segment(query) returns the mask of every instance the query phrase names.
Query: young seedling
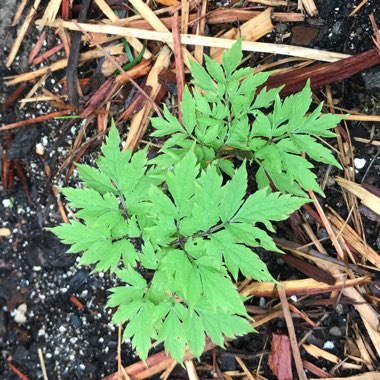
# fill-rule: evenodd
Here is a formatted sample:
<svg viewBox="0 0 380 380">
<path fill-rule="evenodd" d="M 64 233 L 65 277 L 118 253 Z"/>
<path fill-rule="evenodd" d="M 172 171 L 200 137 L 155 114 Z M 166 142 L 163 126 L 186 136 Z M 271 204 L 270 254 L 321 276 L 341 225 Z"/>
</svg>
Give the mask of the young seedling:
<svg viewBox="0 0 380 380">
<path fill-rule="evenodd" d="M 51 229 L 64 243 L 71 245 L 69 253 L 82 253 L 80 265 L 95 264 L 93 272 L 107 271 L 117 276 L 122 285 L 111 289 L 107 306 L 117 308 L 112 320 L 117 324 L 127 324 L 122 338 L 130 338 L 140 357 L 145 359 L 153 341 L 164 342 L 165 349 L 177 362 L 182 362 L 186 348 L 197 358 L 202 354 L 206 337 L 223 347 L 225 337 L 231 338 L 254 331 L 235 283 L 239 276 L 262 281 L 274 281 L 264 263 L 254 251 L 257 246 L 269 251 L 279 251 L 267 231 L 275 232 L 272 222 L 284 220 L 309 200 L 304 191 L 310 189 L 320 192 L 309 162 L 301 156 L 302 151 L 318 161 L 339 165 L 329 151 L 317 142 L 313 136 L 324 137 L 334 136 L 330 130 L 341 118 L 334 115 L 320 115 L 320 107 L 306 116 L 311 103 L 311 94 L 309 85 L 300 93 L 281 101 L 278 95 L 280 89 L 255 91 L 269 77 L 267 73 L 253 74 L 250 68 L 236 69 L 242 57 L 240 42 L 224 55 L 222 66 L 206 57 L 206 70 L 194 63 L 192 73 L 200 92 L 186 89 L 182 103 L 183 127 L 165 107 L 164 118 L 153 118 L 154 136 L 170 136 L 154 160 L 147 160 L 147 148 L 136 153 L 120 151 L 120 139 L 116 128 L 113 124 L 96 166 L 78 165 L 78 171 L 84 187 L 60 189 L 76 212 L 71 222 Z M 259 190 L 251 194 L 247 187 L 246 159 L 260 164 L 256 177 Z M 225 157 L 233 154 L 244 159 L 236 170 Z M 291 194 L 270 191 L 270 180 L 280 190 Z M 229 181 L 224 178 L 220 171 L 228 173 Z"/>
</svg>

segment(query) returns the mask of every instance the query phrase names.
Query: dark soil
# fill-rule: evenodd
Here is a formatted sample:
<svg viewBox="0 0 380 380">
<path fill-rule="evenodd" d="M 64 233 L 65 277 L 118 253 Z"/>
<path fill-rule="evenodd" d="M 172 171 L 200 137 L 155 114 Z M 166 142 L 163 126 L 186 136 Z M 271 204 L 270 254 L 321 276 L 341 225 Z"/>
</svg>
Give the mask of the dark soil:
<svg viewBox="0 0 380 380">
<path fill-rule="evenodd" d="M 66 248 L 45 228 L 60 223 L 61 219 L 51 188 L 52 184 L 76 185 L 77 177 L 75 172 L 68 183 L 64 174 L 56 174 L 49 180 L 44 171 L 44 161 L 56 172 L 68 153 L 79 128 L 79 123 L 57 120 L 15 130 L 9 152 L 12 159 L 18 159 L 26 172 L 29 194 L 24 188 L 18 177 L 9 193 L 0 184 L 0 228 L 10 228 L 10 237 L 0 237 L 0 379 L 19 379 L 7 364 L 9 360 L 30 379 L 43 379 L 37 349 L 42 348 L 49 379 L 99 379 L 116 371 L 117 328 L 110 323 L 112 310 L 105 309 L 107 289 L 116 283 L 107 276 L 90 276 L 90 268 L 80 268 L 76 265 L 77 257 L 65 253 Z M 283 34 L 293 31 L 293 44 L 300 43 L 317 48 L 354 54 L 372 48 L 372 29 L 367 15 L 374 13 L 380 26 L 380 9 L 378 0 L 369 0 L 355 17 L 347 17 L 358 0 L 316 0 L 320 17 L 306 19 L 304 25 L 278 24 L 270 40 L 280 40 Z M 230 343 L 227 350 L 216 349 L 217 361 L 221 371 L 240 369 L 234 357 L 239 355 L 252 370 L 261 362 L 261 373 L 268 378 L 274 378 L 266 363 L 272 333 L 287 333 L 285 322 L 281 317 L 259 329 L 260 334 L 251 334 Z M 305 306 L 303 310 L 316 322 L 326 313 L 327 317 L 313 332 L 307 341 L 343 358 L 347 316 L 361 323 L 353 307 L 343 303 L 338 305 Z M 339 100 L 339 106 L 370 114 L 380 114 L 380 68 L 376 67 L 333 86 L 333 97 Z M 355 143 L 355 158 L 364 159 L 364 166 L 356 169 L 358 182 L 362 180 L 380 188 L 380 163 L 377 148 L 372 145 Z M 4 63 L 17 30 L 9 25 L 20 1 L 14 0 L 3 0 L 1 4 L 0 33 L 4 46 L 0 53 L 0 61 Z M 37 116 L 51 111 L 46 104 L 39 102 L 37 106 L 27 105 L 22 111 L 16 105 L 0 114 L 2 124 Z M 31 47 L 39 33 L 33 28 L 24 41 L 17 59 L 9 71 L 0 65 L 1 76 L 29 71 L 27 60 Z M 280 257 L 266 254 L 265 259 L 274 277 L 283 280 L 305 277 L 292 267 L 287 266 Z M 350 122 L 351 136 L 379 139 L 379 123 Z M 347 215 L 339 188 L 334 182 L 330 181 L 324 206 L 330 205 L 344 217 Z M 376 249 L 380 248 L 377 223 L 364 217 L 367 242 Z M 124 366 L 137 360 L 127 342 L 122 347 Z M 50 91 L 57 91 L 60 74 L 49 76 L 45 84 Z M 310 328 L 301 320 L 294 320 L 297 333 L 300 339 Z M 302 352 L 305 358 L 321 368 L 331 369 L 333 364 L 323 360 L 318 361 Z M 3 103 L 14 89 L 5 87 L 0 81 L 0 98 Z M 84 161 L 92 163 L 99 151 L 94 147 L 84 156 Z M 294 26 L 314 29 L 306 40 L 297 40 L 297 35 L 304 35 L 306 29 L 297 31 Z M 171 378 L 187 378 L 186 372 L 178 366 Z M 36 144 L 42 144 L 46 150 L 43 158 L 35 153 Z M 270 300 L 253 298 L 252 305 L 266 306 Z M 358 373 L 350 370 L 341 370 L 336 376 L 347 376 Z M 83 309 L 78 308 L 70 300 L 73 295 L 83 304 Z M 202 356 L 202 362 L 212 364 L 211 353 Z M 2 151 L 6 146 L 6 133 L 1 133 Z M 48 35 L 47 44 L 54 44 L 54 36 Z M 211 377 L 211 372 L 200 372 L 200 376 Z M 319 174 L 325 173 L 322 167 Z"/>
</svg>

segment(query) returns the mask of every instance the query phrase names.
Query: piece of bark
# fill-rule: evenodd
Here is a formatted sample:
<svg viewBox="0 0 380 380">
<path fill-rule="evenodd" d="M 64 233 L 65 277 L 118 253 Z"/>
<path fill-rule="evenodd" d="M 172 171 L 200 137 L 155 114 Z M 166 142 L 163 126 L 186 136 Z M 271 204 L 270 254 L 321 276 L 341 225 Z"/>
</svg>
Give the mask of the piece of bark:
<svg viewBox="0 0 380 380">
<path fill-rule="evenodd" d="M 331 63 L 322 63 L 309 67 L 296 69 L 285 73 L 275 74 L 271 76 L 265 84 L 266 88 L 272 88 L 279 87 L 285 84 L 285 86 L 281 92 L 281 95 L 285 96 L 300 91 L 304 86 L 309 78 L 311 82 L 311 88 L 315 89 L 328 84 L 343 80 L 351 76 L 364 70 L 380 64 L 380 55 L 377 49 L 372 49 L 366 52 Z"/>
<path fill-rule="evenodd" d="M 72 31 L 71 34 L 71 47 L 70 54 L 68 58 L 66 73 L 67 83 L 67 87 L 68 99 L 71 105 L 78 107 L 78 94 L 77 89 L 78 83 L 77 72 L 77 68 L 79 60 L 79 52 L 81 41 L 82 33 L 79 31 Z M 85 21 L 90 4 L 92 0 L 82 0 L 82 7 L 79 13 L 78 17 L 78 21 L 81 22 Z"/>
<path fill-rule="evenodd" d="M 97 109 L 100 105 L 104 103 L 108 96 L 114 86 L 114 78 L 110 77 L 103 83 L 97 91 L 93 94 L 89 100 L 86 105 L 86 107 L 80 115 L 81 118 L 83 119 L 87 117 Z"/>
<path fill-rule="evenodd" d="M 307 262 L 296 258 L 292 256 L 288 255 L 279 255 L 279 258 L 283 259 L 288 265 L 298 270 L 309 277 L 310 277 L 317 281 L 325 283 L 331 285 L 335 284 L 336 280 L 330 273 Z"/>
<path fill-rule="evenodd" d="M 291 362 L 291 350 L 289 337 L 286 335 L 273 334 L 272 337 L 271 351 L 269 355 L 268 363 L 271 370 L 278 379 L 279 380 L 293 380 Z"/>
</svg>

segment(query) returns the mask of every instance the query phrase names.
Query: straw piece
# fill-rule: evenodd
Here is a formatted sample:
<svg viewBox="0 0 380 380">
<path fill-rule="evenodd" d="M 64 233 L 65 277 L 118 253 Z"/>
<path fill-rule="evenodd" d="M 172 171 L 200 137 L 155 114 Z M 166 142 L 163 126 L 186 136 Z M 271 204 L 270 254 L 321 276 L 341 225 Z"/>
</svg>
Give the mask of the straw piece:
<svg viewBox="0 0 380 380">
<path fill-rule="evenodd" d="M 355 15 L 367 2 L 369 0 L 362 0 L 359 5 L 355 7 L 355 8 L 349 15 L 349 17 L 351 17 Z"/>
<path fill-rule="evenodd" d="M 22 0 L 19 6 L 12 22 L 12 26 L 15 26 L 18 22 L 24 10 L 26 5 L 27 5 L 28 0 Z"/>
<path fill-rule="evenodd" d="M 331 209 L 332 215 L 328 215 L 331 222 L 341 234 L 345 241 L 364 257 L 380 269 L 380 255 L 372 248 L 366 244 L 363 240 L 352 227 L 345 222 L 336 212 Z M 374 197 L 379 198 L 374 195 Z"/>
<path fill-rule="evenodd" d="M 28 30 L 33 19 L 37 12 L 37 9 L 40 4 L 41 0 L 35 0 L 33 5 L 31 7 L 22 25 L 14 42 L 6 62 L 6 67 L 10 67 L 15 59 L 22 42 L 24 38 L 26 33 Z"/>
<path fill-rule="evenodd" d="M 380 215 L 380 198 L 370 192 L 360 185 L 353 182 L 337 176 L 336 180 L 339 185 L 356 196 L 360 199 L 362 204 L 366 206 L 379 215 Z"/>
<path fill-rule="evenodd" d="M 263 12 L 259 15 L 254 17 L 250 20 L 245 23 L 239 28 L 233 28 L 228 31 L 217 38 L 232 39 L 237 39 L 240 37 L 245 41 L 256 41 L 260 38 L 272 31 L 274 27 L 271 21 L 271 9 L 269 8 Z M 225 50 L 218 48 L 212 48 L 210 54 L 213 59 L 220 63 L 222 59 L 223 51 Z"/>
<path fill-rule="evenodd" d="M 62 1 L 63 0 L 49 0 L 48 4 L 45 9 L 45 11 L 42 17 L 42 20 L 45 21 L 53 21 L 55 20 L 61 5 Z M 39 29 L 41 30 L 43 26 L 42 24 Z"/>
<path fill-rule="evenodd" d="M 186 368 L 189 380 L 199 380 L 199 378 L 197 374 L 196 369 L 195 367 L 192 359 L 188 359 L 190 360 L 186 360 L 185 363 Z"/>
<path fill-rule="evenodd" d="M 202 0 L 202 3 L 200 13 L 200 19 L 198 23 L 196 35 L 204 35 L 205 28 L 206 24 L 206 17 L 208 0 Z M 203 61 L 203 47 L 201 46 L 195 46 L 194 52 L 194 56 L 197 61 L 202 65 Z"/>
<path fill-rule="evenodd" d="M 60 70 L 66 67 L 68 62 L 67 58 L 55 62 L 48 67 L 44 67 L 35 71 L 30 72 L 14 76 L 5 77 L 6 81 L 5 82 L 6 85 L 12 85 L 23 82 L 33 80 L 49 72 L 52 72 Z M 79 57 L 79 63 L 81 64 L 88 60 L 95 59 L 105 56 L 103 52 L 97 49 L 82 53 Z M 103 48 L 111 55 L 119 55 L 123 53 L 124 47 L 121 43 L 116 45 L 110 46 Z"/>
<path fill-rule="evenodd" d="M 32 88 L 27 94 L 24 99 L 23 98 L 20 102 L 24 103 L 22 104 L 21 104 L 19 108 L 20 110 L 24 107 L 26 102 L 32 97 L 42 83 L 46 80 L 49 75 L 49 73 L 47 73 L 41 77 L 34 85 Z"/>
<path fill-rule="evenodd" d="M 156 31 L 165 33 L 170 38 L 166 41 L 160 39 L 158 40 L 167 43 L 170 48 L 173 49 L 173 37 L 166 26 L 165 26 L 154 12 L 150 9 L 148 5 L 141 0 L 130 0 L 130 2 L 136 9 L 140 14 L 140 15 L 148 21 Z M 182 47 L 182 54 L 185 65 L 190 69 L 190 61 L 194 59 L 189 51 L 184 47 Z M 149 40 L 151 38 L 145 38 Z"/>
<path fill-rule="evenodd" d="M 189 0 L 181 0 L 181 32 L 186 34 L 188 33 L 189 15 Z"/>
<path fill-rule="evenodd" d="M 151 103 L 146 103 L 142 109 L 138 113 L 134 115 L 131 121 L 130 128 L 124 149 L 125 150 L 132 147 L 134 150 L 145 132 L 148 125 L 149 121 L 148 119 L 152 111 L 152 107 Z M 160 51 L 155 63 L 147 78 L 145 86 L 151 86 L 150 98 L 154 100 L 162 86 L 158 82 L 158 75 L 162 69 L 169 66 L 170 62 L 170 50 L 165 45 Z"/>
<path fill-rule="evenodd" d="M 302 6 L 303 8 L 309 16 L 316 16 L 318 13 L 318 11 L 315 5 L 314 0 L 301 0 Z"/>
<path fill-rule="evenodd" d="M 120 20 L 120 19 L 106 2 L 105 0 L 95 0 L 95 2 L 101 10 L 112 22 L 116 22 Z M 127 42 L 138 52 L 140 52 L 144 49 L 144 45 L 136 38 L 132 37 L 126 37 Z M 145 59 L 149 59 L 152 57 L 152 53 L 147 49 L 145 49 L 143 56 Z"/>
<path fill-rule="evenodd" d="M 243 51 L 247 51 L 267 53 L 286 55 L 329 62 L 334 62 L 351 56 L 350 55 L 338 53 L 282 44 L 276 44 L 259 42 L 243 41 L 242 46 Z M 125 36 L 137 36 L 143 39 L 159 41 L 173 45 L 173 37 L 171 32 L 162 32 L 150 31 L 139 29 L 121 27 L 110 25 L 104 25 L 81 23 L 77 23 L 84 30 L 90 32 L 97 32 L 114 35 Z M 227 49 L 231 48 L 236 41 L 235 40 L 202 36 L 190 34 L 181 34 L 181 40 L 182 44 L 196 45 L 222 48 Z M 79 30 L 74 22 L 62 21 L 49 22 L 49 26 L 56 27 L 63 27 L 72 30 Z M 39 19 L 35 22 L 39 25 Z"/>
<path fill-rule="evenodd" d="M 301 295 L 320 294 L 363 284 L 371 283 L 371 277 L 367 276 L 351 279 L 347 279 L 341 275 L 336 275 L 337 280 L 334 285 L 330 285 L 310 279 L 287 281 L 282 282 L 285 286 L 286 294 L 287 296 L 296 295 Z M 276 294 L 276 284 L 269 282 L 258 282 L 256 283 L 252 283 L 241 291 L 241 295 L 245 297 L 252 295 L 266 297 L 270 297 Z"/>
<path fill-rule="evenodd" d="M 288 1 L 284 0 L 248 0 L 248 2 L 253 3 L 262 4 L 267 5 L 271 7 L 278 6 L 282 6 L 286 7 L 289 5 Z"/>
</svg>

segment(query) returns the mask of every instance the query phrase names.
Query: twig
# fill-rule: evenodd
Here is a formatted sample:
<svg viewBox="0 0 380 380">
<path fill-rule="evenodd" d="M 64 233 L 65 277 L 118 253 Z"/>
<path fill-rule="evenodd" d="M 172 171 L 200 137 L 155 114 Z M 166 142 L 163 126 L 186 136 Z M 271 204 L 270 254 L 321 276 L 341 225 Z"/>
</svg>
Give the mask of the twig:
<svg viewBox="0 0 380 380">
<path fill-rule="evenodd" d="M 187 370 L 188 376 L 190 380 L 199 380 L 199 378 L 196 371 L 194 364 L 192 359 L 185 361 L 185 365 Z"/>
<path fill-rule="evenodd" d="M 245 51 L 279 54 L 293 56 L 330 62 L 334 62 L 351 56 L 345 54 L 325 51 L 289 45 L 258 42 L 242 41 L 242 49 Z M 128 37 L 130 36 L 143 38 L 149 40 L 161 41 L 172 46 L 173 42 L 173 35 L 169 32 L 165 32 L 151 31 L 139 29 L 122 27 L 111 25 L 105 25 L 81 23 L 80 27 L 89 32 L 108 34 Z M 237 41 L 235 40 L 194 35 L 192 34 L 181 34 L 181 40 L 182 44 L 205 46 L 229 49 Z M 53 27 L 63 27 L 72 30 L 77 30 L 76 23 L 65 21 L 56 21 L 47 24 Z M 41 22 L 37 19 L 36 23 L 37 25 Z M 183 57 L 186 65 L 186 56 Z"/>
<path fill-rule="evenodd" d="M 356 7 L 349 15 L 349 17 L 351 17 L 357 13 L 367 2 L 369 0 L 362 0 L 358 6 L 356 6 Z"/>
<path fill-rule="evenodd" d="M 175 60 L 176 75 L 177 85 L 177 92 L 178 104 L 181 104 L 185 83 L 185 78 L 181 48 L 180 34 L 178 22 L 178 12 L 176 11 L 173 16 L 172 28 L 173 38 L 174 44 L 173 44 Z M 181 107 L 179 107 L 179 118 L 180 124 L 182 121 L 182 114 Z"/>
<path fill-rule="evenodd" d="M 28 14 L 25 19 L 23 24 L 18 32 L 17 36 L 14 42 L 6 62 L 6 67 L 10 67 L 15 59 L 20 47 L 23 40 L 28 30 L 33 19 L 37 12 L 37 9 L 40 4 L 41 0 L 35 0 L 33 5 L 31 7 Z"/>
<path fill-rule="evenodd" d="M 47 372 L 45 363 L 43 353 L 41 348 L 38 348 L 38 354 L 41 368 L 43 377 L 44 380 L 48 380 Z"/>
<path fill-rule="evenodd" d="M 36 117 L 36 118 L 29 119 L 14 123 L 13 123 L 0 127 L 0 132 L 3 131 L 13 129 L 24 126 L 39 123 L 43 121 L 50 120 L 57 117 L 66 115 L 72 112 L 71 110 L 67 110 L 65 111 L 54 112 L 49 114 L 48 114 Z"/>
<path fill-rule="evenodd" d="M 286 323 L 288 330 L 289 337 L 292 349 L 294 361 L 295 363 L 299 380 L 307 380 L 302 364 L 302 360 L 299 349 L 292 319 L 285 291 L 285 286 L 280 284 L 277 289 L 278 293 L 281 303 Z"/>
<path fill-rule="evenodd" d="M 256 380 L 255 378 L 250 372 L 245 364 L 242 359 L 237 356 L 235 356 L 235 359 L 240 366 L 243 370 L 249 380 Z"/>
<path fill-rule="evenodd" d="M 154 101 L 129 75 L 115 59 L 100 45 L 92 38 L 86 30 L 84 30 L 80 24 L 74 20 L 73 22 L 77 27 L 88 39 L 90 41 L 103 53 L 105 57 L 115 65 L 122 74 L 123 75 L 127 77 L 128 79 L 147 100 L 150 103 L 157 113 L 157 114 L 161 116 L 161 111 Z"/>
</svg>

